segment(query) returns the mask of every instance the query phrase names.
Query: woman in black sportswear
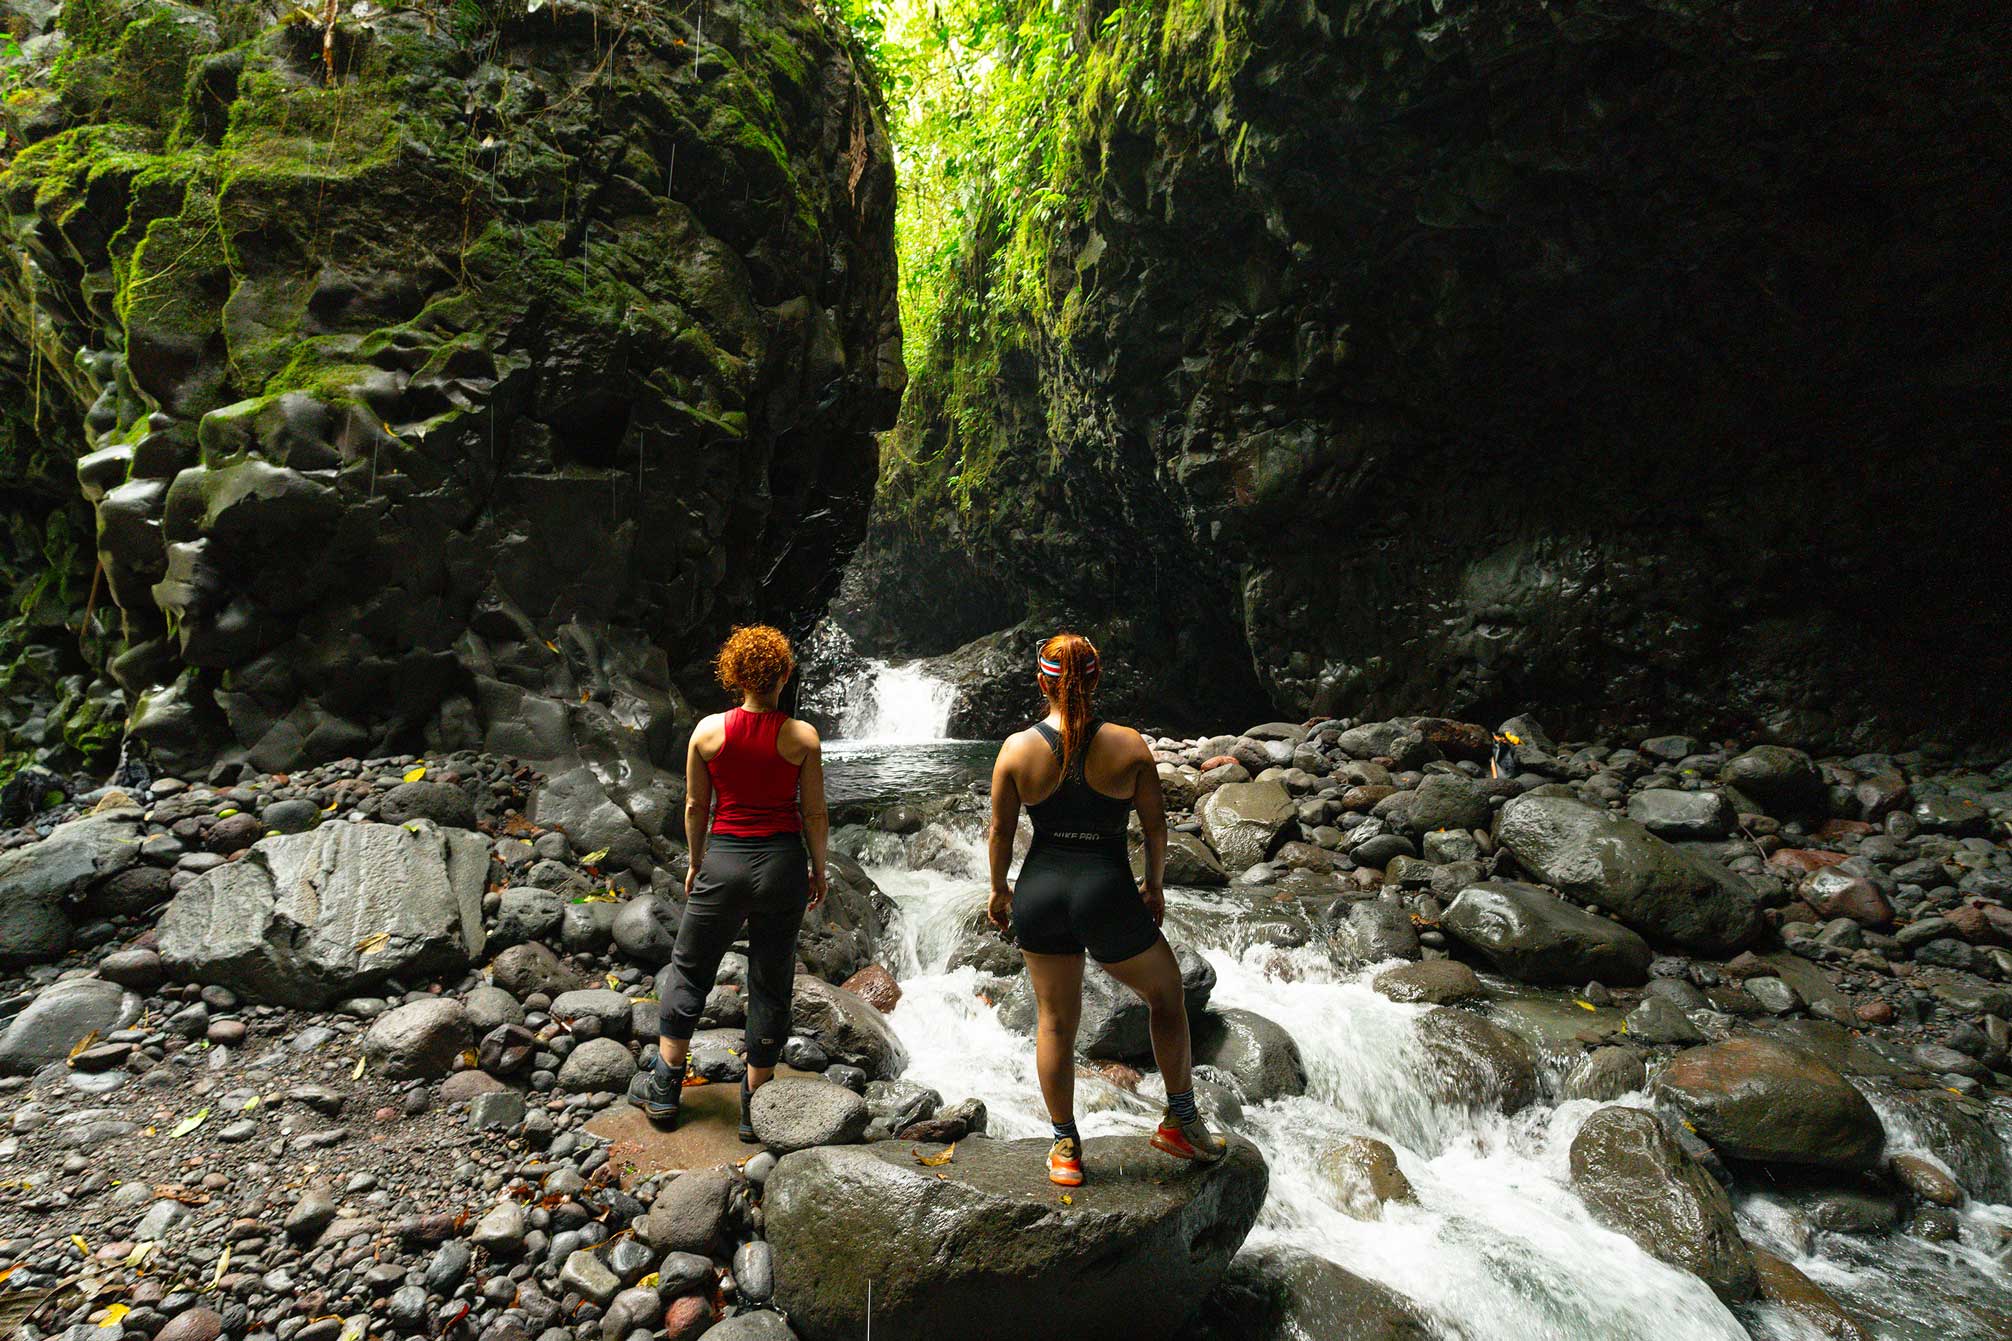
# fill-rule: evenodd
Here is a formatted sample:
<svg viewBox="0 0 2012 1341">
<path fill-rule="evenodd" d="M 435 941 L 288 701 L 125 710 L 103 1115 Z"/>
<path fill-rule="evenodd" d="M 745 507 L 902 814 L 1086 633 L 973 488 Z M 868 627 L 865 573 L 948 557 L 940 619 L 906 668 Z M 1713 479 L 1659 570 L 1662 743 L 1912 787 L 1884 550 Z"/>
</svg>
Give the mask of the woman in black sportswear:
<svg viewBox="0 0 2012 1341">
<path fill-rule="evenodd" d="M 1169 1100 L 1151 1145 L 1177 1157 L 1212 1162 L 1225 1155 L 1228 1143 L 1197 1114 L 1192 1088 L 1190 1039 L 1178 964 L 1159 927 L 1163 915 L 1167 828 L 1156 764 L 1138 731 L 1093 719 L 1092 703 L 1100 672 L 1097 651 L 1086 637 L 1064 632 L 1042 644 L 1036 680 L 1051 710 L 1046 720 L 1007 739 L 994 765 L 989 846 L 991 889 L 988 916 L 995 925 L 1018 936 L 1037 1004 L 1037 1072 L 1056 1137 L 1047 1158 L 1050 1180 L 1065 1187 L 1082 1183 L 1081 1144 L 1073 1118 L 1074 1054 L 1086 950 L 1107 972 L 1138 994 L 1148 1006 L 1154 1054 Z M 1015 887 L 1006 882 L 1021 805 L 1026 804 L 1035 836 Z M 1126 833 L 1130 812 L 1136 807 L 1144 830 L 1146 879 L 1133 883 Z"/>
</svg>

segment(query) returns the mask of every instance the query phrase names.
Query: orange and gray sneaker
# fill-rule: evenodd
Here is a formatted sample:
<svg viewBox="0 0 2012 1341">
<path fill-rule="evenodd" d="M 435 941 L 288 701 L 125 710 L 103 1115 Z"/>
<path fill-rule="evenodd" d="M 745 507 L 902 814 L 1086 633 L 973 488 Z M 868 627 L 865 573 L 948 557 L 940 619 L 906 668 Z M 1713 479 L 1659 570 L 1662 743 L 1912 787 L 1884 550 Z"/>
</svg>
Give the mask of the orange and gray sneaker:
<svg viewBox="0 0 2012 1341">
<path fill-rule="evenodd" d="M 1213 1163 L 1223 1158 L 1228 1150 L 1228 1139 L 1212 1130 L 1205 1119 L 1198 1115 L 1186 1121 L 1181 1121 L 1170 1111 L 1164 1111 L 1161 1120 L 1149 1143 L 1156 1149 L 1176 1157 L 1206 1163 Z"/>
<path fill-rule="evenodd" d="M 1080 1143 L 1076 1138 L 1062 1137 L 1053 1142 L 1047 1158 L 1048 1176 L 1051 1182 L 1064 1187 L 1077 1187 L 1082 1185 L 1084 1179 Z"/>
</svg>

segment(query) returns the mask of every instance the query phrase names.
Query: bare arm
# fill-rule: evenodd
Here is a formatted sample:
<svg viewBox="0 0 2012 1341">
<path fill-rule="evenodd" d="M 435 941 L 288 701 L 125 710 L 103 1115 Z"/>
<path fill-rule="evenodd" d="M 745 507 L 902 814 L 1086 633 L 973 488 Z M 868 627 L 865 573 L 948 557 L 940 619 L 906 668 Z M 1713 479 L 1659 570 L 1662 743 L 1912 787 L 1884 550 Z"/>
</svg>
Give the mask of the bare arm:
<svg viewBox="0 0 2012 1341">
<path fill-rule="evenodd" d="M 808 752 L 801 766 L 799 786 L 799 807 L 811 864 L 811 880 L 809 906 L 816 907 L 823 901 L 827 891 L 827 865 L 829 825 L 821 757 L 821 740 L 814 728 L 804 724 L 803 729 L 809 736 Z"/>
<path fill-rule="evenodd" d="M 1134 806 L 1140 818 L 1143 837 L 1145 877 L 1141 884 L 1141 894 L 1158 923 L 1164 917 L 1164 882 L 1167 854 L 1168 832 L 1163 794 L 1155 762 L 1140 741 L 1141 757 L 1135 768 Z"/>
<path fill-rule="evenodd" d="M 685 826 L 689 855 L 688 873 L 685 884 L 687 896 L 691 893 L 703 859 L 709 830 L 713 791 L 709 770 L 699 748 L 701 730 L 695 730 L 688 748 L 686 778 Z"/>
<path fill-rule="evenodd" d="M 994 765 L 991 788 L 992 810 L 988 841 L 991 895 L 988 904 L 988 917 L 1003 935 L 1010 932 L 1011 889 L 1007 882 L 1021 806 L 1017 782 L 1009 762 L 1014 743 L 1010 738 L 1002 747 Z"/>
</svg>

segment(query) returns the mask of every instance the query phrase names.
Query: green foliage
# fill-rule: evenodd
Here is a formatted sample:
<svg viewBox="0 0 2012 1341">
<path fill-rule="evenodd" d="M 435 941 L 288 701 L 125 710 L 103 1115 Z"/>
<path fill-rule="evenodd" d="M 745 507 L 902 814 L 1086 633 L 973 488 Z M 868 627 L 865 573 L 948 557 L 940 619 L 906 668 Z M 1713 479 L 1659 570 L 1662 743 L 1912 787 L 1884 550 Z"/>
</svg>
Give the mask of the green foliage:
<svg viewBox="0 0 2012 1341">
<path fill-rule="evenodd" d="M 982 497 L 1003 452 L 1005 430 L 996 417 L 1001 356 L 1065 322 L 1074 293 L 1050 285 L 1050 260 L 1057 238 L 1089 221 L 1099 194 L 1110 129 L 1151 102 L 1161 65 L 1182 85 L 1199 57 L 1204 84 L 1217 81 L 1236 59 L 1222 35 L 1236 0 L 846 0 L 846 18 L 883 79 L 897 163 L 901 317 L 911 388 L 902 426 L 885 441 L 884 477 L 909 474 L 904 507 L 969 506 Z M 936 430 L 925 439 L 915 426 L 927 421 Z"/>
</svg>

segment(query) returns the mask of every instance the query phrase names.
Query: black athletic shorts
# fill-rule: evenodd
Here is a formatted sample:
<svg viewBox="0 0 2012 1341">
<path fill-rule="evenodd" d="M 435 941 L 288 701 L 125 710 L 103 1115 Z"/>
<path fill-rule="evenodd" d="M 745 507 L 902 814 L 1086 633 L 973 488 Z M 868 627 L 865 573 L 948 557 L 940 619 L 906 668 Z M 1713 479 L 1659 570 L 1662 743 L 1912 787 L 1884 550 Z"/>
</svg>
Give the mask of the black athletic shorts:
<svg viewBox="0 0 2012 1341">
<path fill-rule="evenodd" d="M 1143 900 L 1129 864 L 1124 838 L 1094 846 L 1072 846 L 1037 836 L 1013 889 L 1012 922 L 1020 948 L 1031 953 L 1060 955 L 1089 953 L 1098 963 L 1109 964 L 1130 959 L 1154 947 L 1161 934 Z"/>
</svg>

